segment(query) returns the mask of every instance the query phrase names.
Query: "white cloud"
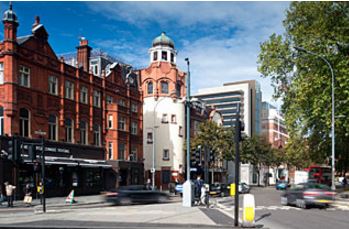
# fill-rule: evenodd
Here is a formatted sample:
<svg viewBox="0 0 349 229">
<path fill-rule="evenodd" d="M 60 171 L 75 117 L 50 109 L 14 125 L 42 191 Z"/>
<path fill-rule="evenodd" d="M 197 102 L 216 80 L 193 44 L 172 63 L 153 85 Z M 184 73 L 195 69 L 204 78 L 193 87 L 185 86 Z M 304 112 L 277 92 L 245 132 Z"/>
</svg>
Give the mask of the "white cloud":
<svg viewBox="0 0 349 229">
<path fill-rule="evenodd" d="M 264 41 L 274 32 L 283 33 L 282 22 L 288 2 L 108 2 L 106 3 L 88 3 L 91 9 L 99 14 L 103 13 L 108 18 L 112 20 L 124 21 L 144 29 L 157 24 L 161 27 L 173 31 L 180 39 L 174 41 L 179 48 L 178 64 L 182 71 L 186 69 L 184 58 L 189 57 L 191 61 L 191 71 L 193 92 L 200 88 L 219 86 L 226 82 L 241 80 L 254 79 L 258 80 L 261 84 L 264 100 L 271 101 L 273 90 L 270 84 L 270 80 L 261 78 L 257 68 L 257 58 L 259 51 L 259 44 Z M 128 44 L 132 49 L 124 48 L 126 52 L 125 56 L 138 63 L 148 63 L 148 58 L 140 61 L 139 57 L 143 58 L 145 53 L 138 53 L 150 47 L 137 47 L 133 44 Z"/>
</svg>

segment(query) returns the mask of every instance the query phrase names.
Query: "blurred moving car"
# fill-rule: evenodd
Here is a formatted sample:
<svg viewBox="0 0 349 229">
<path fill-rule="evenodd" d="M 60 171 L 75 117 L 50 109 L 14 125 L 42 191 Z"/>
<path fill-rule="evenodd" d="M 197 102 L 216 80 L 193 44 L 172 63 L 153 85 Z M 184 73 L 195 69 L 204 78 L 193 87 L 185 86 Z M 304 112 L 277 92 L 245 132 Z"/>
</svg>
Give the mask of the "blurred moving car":
<svg viewBox="0 0 349 229">
<path fill-rule="evenodd" d="M 302 184 L 297 184 L 286 190 L 281 196 L 281 205 L 295 205 L 298 207 L 305 209 L 311 206 L 316 206 L 327 207 L 334 202 L 335 193 L 331 191 L 330 187 L 326 185 L 322 184 L 314 183 L 300 183 Z"/>
<path fill-rule="evenodd" d="M 241 183 L 240 183 L 238 188 L 239 192 L 240 193 L 244 194 L 249 193 L 251 188 L 250 187 L 249 185 L 243 182 Z"/>
<path fill-rule="evenodd" d="M 130 186 L 123 186 L 118 189 L 120 190 L 111 191 L 106 193 L 105 196 L 105 200 L 110 203 L 124 205 L 128 205 L 138 203 L 164 203 L 169 201 L 169 195 L 166 193 L 156 190 L 150 190 L 145 187 L 147 186 L 139 185 L 132 185 Z"/>
<path fill-rule="evenodd" d="M 289 185 L 287 181 L 283 180 L 278 180 L 276 183 L 275 188 L 276 186 L 276 190 L 285 190 L 288 186 L 289 188 Z"/>
</svg>

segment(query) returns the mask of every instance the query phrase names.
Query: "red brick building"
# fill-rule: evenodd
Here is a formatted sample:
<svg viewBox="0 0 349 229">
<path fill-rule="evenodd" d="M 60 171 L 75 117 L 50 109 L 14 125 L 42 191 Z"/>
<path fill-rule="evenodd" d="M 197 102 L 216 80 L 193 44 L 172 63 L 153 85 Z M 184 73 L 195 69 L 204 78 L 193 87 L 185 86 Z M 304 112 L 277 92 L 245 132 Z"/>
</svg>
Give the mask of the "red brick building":
<svg viewBox="0 0 349 229">
<path fill-rule="evenodd" d="M 18 19 L 11 6 L 3 15 L 4 33 L 4 39 L 0 44 L 0 124 L 1 148 L 6 154 L 6 147 L 9 137 L 17 136 L 24 142 L 37 142 L 43 133 L 48 147 L 45 151 L 47 158 L 47 177 L 52 180 L 52 187 L 48 186 L 47 192 L 53 195 L 62 194 L 63 187 L 67 193 L 72 187 L 82 193 L 91 193 L 121 185 L 143 183 L 142 114 L 142 95 L 139 89 L 137 76 L 128 65 L 113 62 L 106 65 L 90 65 L 104 56 L 91 57 L 91 48 L 86 39 L 81 39 L 77 48 L 76 61 L 68 64 L 66 59 L 57 56 L 48 41 L 48 33 L 37 16 L 30 35 L 17 37 Z M 23 160 L 17 165 L 4 157 L 0 157 L 0 184 L 7 180 L 20 186 L 26 182 L 37 183 L 40 174 L 33 175 L 33 162 L 26 159 L 27 154 L 25 144 L 22 144 L 22 154 Z"/>
</svg>

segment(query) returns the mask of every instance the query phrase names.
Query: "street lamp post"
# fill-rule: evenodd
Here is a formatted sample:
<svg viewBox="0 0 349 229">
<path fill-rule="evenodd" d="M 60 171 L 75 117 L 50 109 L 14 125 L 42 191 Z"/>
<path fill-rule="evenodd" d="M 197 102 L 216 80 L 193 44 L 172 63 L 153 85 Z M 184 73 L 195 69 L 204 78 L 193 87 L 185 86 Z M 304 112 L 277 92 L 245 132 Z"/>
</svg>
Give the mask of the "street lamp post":
<svg viewBox="0 0 349 229">
<path fill-rule="evenodd" d="M 189 58 L 184 58 L 187 63 L 187 74 L 186 83 L 187 87 L 186 96 L 186 144 L 186 156 L 187 170 L 186 168 L 187 179 L 183 186 L 183 203 L 182 201 L 183 206 L 187 207 L 191 207 L 192 206 L 193 194 L 193 185 L 190 179 L 190 75 L 189 64 L 190 66 Z"/>
<path fill-rule="evenodd" d="M 331 186 L 332 190 L 335 190 L 335 93 L 334 95 L 335 90 L 335 86 L 334 81 L 335 81 L 333 69 L 331 65 L 327 59 L 321 55 L 315 53 L 307 50 L 302 47 L 295 47 L 296 50 L 315 56 L 319 58 L 325 62 L 329 68 L 331 73 L 332 81 L 332 93 L 331 91 L 332 97 L 332 112 L 331 123 L 332 151 L 332 164 L 331 162 L 332 170 L 331 177 L 332 181 L 332 185 Z"/>
</svg>

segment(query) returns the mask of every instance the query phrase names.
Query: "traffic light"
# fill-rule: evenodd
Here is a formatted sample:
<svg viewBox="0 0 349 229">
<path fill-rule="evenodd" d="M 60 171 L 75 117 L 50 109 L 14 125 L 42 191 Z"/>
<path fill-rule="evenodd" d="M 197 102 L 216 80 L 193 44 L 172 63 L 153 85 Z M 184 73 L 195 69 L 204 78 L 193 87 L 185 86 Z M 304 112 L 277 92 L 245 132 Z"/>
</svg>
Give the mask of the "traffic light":
<svg viewBox="0 0 349 229">
<path fill-rule="evenodd" d="M 9 159 L 10 159 L 17 162 L 17 161 L 21 160 L 21 141 L 19 139 L 13 138 L 8 141 L 8 149 Z"/>
<path fill-rule="evenodd" d="M 14 138 L 11 138 L 8 142 L 8 154 L 11 158 L 12 157 L 14 150 Z"/>
<path fill-rule="evenodd" d="M 36 147 L 33 145 L 28 145 L 28 154 L 29 160 L 33 161 L 34 160 L 36 159 Z"/>
<path fill-rule="evenodd" d="M 239 131 L 238 132 L 239 134 L 238 135 L 239 141 L 242 141 L 243 139 L 242 133 L 244 130 L 244 123 L 243 123 L 239 120 L 237 124 L 238 126 L 237 127 Z"/>
<path fill-rule="evenodd" d="M 198 165 L 202 162 L 200 161 L 201 157 L 201 148 L 200 148 L 193 150 L 191 153 L 191 165 L 193 166 Z"/>
</svg>

